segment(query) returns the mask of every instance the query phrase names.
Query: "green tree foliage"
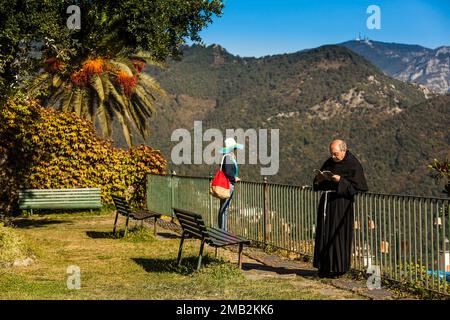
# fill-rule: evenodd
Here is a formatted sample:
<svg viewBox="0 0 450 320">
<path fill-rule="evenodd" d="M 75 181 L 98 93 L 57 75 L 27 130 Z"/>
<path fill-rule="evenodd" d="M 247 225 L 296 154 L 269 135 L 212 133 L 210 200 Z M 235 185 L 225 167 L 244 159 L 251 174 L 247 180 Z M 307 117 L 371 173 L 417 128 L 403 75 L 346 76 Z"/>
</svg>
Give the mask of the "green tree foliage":
<svg viewBox="0 0 450 320">
<path fill-rule="evenodd" d="M 180 53 L 180 48 L 187 40 L 200 41 L 199 33 L 211 20 L 212 16 L 221 14 L 222 2 L 218 0 L 134 0 L 116 1 L 108 0 L 50 1 L 16 0 L 10 1 L 0 0 L 0 40 L 2 44 L 0 48 L 0 92 L 4 97 L 12 93 L 25 79 L 34 78 L 30 93 L 38 95 L 44 105 L 52 105 L 58 102 L 60 107 L 91 119 L 96 117 L 104 133 L 110 133 L 111 116 L 115 115 L 121 123 L 127 142 L 131 145 L 130 125 L 134 125 L 142 135 L 149 129 L 145 120 L 154 112 L 151 108 L 153 95 L 159 88 L 151 78 L 139 74 L 146 62 L 162 62 L 168 57 L 177 57 Z M 80 8 L 81 29 L 70 30 L 66 24 L 69 15 L 65 12 L 70 5 L 76 5 Z M 37 78 L 33 76 L 40 67 L 42 72 Z M 95 62 L 103 61 L 100 68 Z"/>
<path fill-rule="evenodd" d="M 111 142 L 98 137 L 91 122 L 72 113 L 57 112 L 52 109 L 42 107 L 34 101 L 20 102 L 9 100 L 0 112 L 0 181 L 2 188 L 0 192 L 0 203 L 4 208 L 0 207 L 0 211 L 12 210 L 17 202 L 17 194 L 19 189 L 38 188 L 50 188 L 101 187 L 103 203 L 111 203 L 111 194 L 116 192 L 121 194 L 129 188 L 133 191 L 130 199 L 141 206 L 145 203 L 145 195 L 146 173 L 164 173 L 166 166 L 166 161 L 159 151 L 146 146 L 136 146 L 126 151 L 112 147 Z"/>
<path fill-rule="evenodd" d="M 169 61 L 167 69 L 147 68 L 172 98 L 171 102 L 161 106 L 156 116 L 151 119 L 153 132 L 147 142 L 169 156 L 176 143 L 170 140 L 172 131 L 180 127 L 192 129 L 194 120 L 202 120 L 203 132 L 209 128 L 219 128 L 224 135 L 226 129 L 243 128 L 255 128 L 280 129 L 280 169 L 277 175 L 269 177 L 269 181 L 292 184 L 312 185 L 312 170 L 318 168 L 329 155 L 328 144 L 334 138 L 341 138 L 347 141 L 351 149 L 362 162 L 371 191 L 376 192 L 442 196 L 440 182 L 430 177 L 426 166 L 436 157 L 443 158 L 449 157 L 449 120 L 450 96 L 439 96 L 427 100 L 421 91 L 412 85 L 388 77 L 366 60 L 346 48 L 337 46 L 326 46 L 302 52 L 257 58 L 242 58 L 232 55 L 218 45 L 205 47 L 196 45 L 185 49 L 183 61 Z M 200 175 L 206 176 L 218 168 L 210 165 L 168 165 L 179 174 Z M 320 118 L 309 109 L 328 100 L 342 103 L 342 109 L 331 104 L 329 110 L 338 112 L 326 118 Z M 261 182 L 260 165 L 240 165 L 240 177 Z M 351 92 L 355 93 L 351 99 L 343 99 Z"/>
</svg>

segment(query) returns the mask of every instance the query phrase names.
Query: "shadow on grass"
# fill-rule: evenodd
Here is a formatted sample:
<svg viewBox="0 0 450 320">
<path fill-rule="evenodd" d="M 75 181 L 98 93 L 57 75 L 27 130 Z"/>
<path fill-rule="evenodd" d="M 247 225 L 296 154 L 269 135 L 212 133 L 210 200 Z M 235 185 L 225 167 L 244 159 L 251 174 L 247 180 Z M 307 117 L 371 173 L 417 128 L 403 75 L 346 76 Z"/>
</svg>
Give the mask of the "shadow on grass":
<svg viewBox="0 0 450 320">
<path fill-rule="evenodd" d="M 306 278 L 316 278 L 319 276 L 318 275 L 316 270 L 304 269 L 290 269 L 282 267 L 274 267 L 266 265 L 254 263 L 243 263 L 242 267 L 243 271 L 256 270 L 264 272 L 272 272 L 281 275 L 295 274 Z"/>
<path fill-rule="evenodd" d="M 70 223 L 70 221 L 58 220 L 42 219 L 38 220 L 32 219 L 25 219 L 21 218 L 13 221 L 12 222 L 13 225 L 18 228 L 33 228 L 44 227 L 48 225 L 51 225 L 65 223 Z"/>
<path fill-rule="evenodd" d="M 126 237 L 123 230 L 119 230 L 115 232 L 109 231 L 86 231 L 87 236 L 93 239 L 122 239 L 126 241 L 133 242 L 151 242 L 155 240 L 155 236 L 154 236 L 152 231 L 147 228 L 143 227 L 136 227 L 128 230 Z"/>
<path fill-rule="evenodd" d="M 180 266 L 177 265 L 177 259 L 163 259 L 133 258 L 132 259 L 135 263 L 139 265 L 147 272 L 157 272 L 176 273 L 184 275 L 188 275 L 192 274 L 197 271 L 198 256 L 191 256 L 182 258 Z M 217 260 L 213 258 L 208 255 L 204 255 L 202 260 L 202 264 L 201 269 L 213 263 L 222 263 L 222 261 Z"/>
<path fill-rule="evenodd" d="M 108 232 L 106 231 L 88 231 L 86 232 L 87 236 L 93 239 L 119 239 L 124 237 L 124 230 L 120 230 L 122 231 L 111 232 L 113 231 Z"/>
<path fill-rule="evenodd" d="M 164 232 L 157 232 L 157 236 L 158 236 L 165 239 L 179 239 L 182 237 L 179 235 L 174 233 Z"/>
</svg>

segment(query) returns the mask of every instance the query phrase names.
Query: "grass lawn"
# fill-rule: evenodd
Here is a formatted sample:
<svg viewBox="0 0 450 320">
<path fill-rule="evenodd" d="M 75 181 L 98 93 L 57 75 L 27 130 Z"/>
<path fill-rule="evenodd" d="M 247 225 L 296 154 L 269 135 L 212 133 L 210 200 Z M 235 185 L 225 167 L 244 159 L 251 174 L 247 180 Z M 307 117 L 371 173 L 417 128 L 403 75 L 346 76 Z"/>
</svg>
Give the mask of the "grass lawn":
<svg viewBox="0 0 450 320">
<path fill-rule="evenodd" d="M 320 293 L 330 289 L 324 288 L 322 283 L 297 276 L 293 279 L 271 277 L 258 279 L 250 279 L 232 263 L 225 261 L 230 253 L 224 250 L 219 250 L 219 259 L 214 259 L 213 249 L 206 246 L 206 255 L 203 268 L 199 271 L 195 271 L 199 245 L 199 241 L 187 240 L 184 249 L 182 267 L 176 267 L 176 259 L 179 243 L 177 238 L 156 238 L 152 236 L 153 230 L 135 229 L 126 239 L 117 237 L 111 233 L 114 216 L 112 212 L 100 214 L 53 214 L 20 218 L 16 222 L 16 232 L 23 236 L 36 255 L 36 263 L 26 267 L 0 268 L 0 299 L 237 299 L 330 299 L 330 293 Z M 81 269 L 81 290 L 71 290 L 67 289 L 67 268 L 73 264 Z M 340 298 L 359 299 L 354 294 L 343 291 L 336 297 Z M 120 227 L 123 228 L 124 221 L 120 220 Z"/>
</svg>

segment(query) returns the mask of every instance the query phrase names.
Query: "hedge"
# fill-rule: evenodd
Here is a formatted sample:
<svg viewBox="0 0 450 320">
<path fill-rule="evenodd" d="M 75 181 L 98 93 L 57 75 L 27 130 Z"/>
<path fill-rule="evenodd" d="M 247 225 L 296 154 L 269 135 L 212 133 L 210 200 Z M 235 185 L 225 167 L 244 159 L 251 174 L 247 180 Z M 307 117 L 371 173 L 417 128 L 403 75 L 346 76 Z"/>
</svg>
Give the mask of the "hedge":
<svg viewBox="0 0 450 320">
<path fill-rule="evenodd" d="M 53 188 L 78 188 L 101 187 L 103 204 L 108 204 L 112 203 L 111 195 L 115 193 L 122 194 L 130 189 L 130 200 L 139 205 L 145 205 L 145 178 L 148 173 L 160 174 L 166 171 L 167 163 L 160 151 L 144 145 L 135 146 L 126 151 L 112 146 L 112 141 L 103 139 L 97 136 L 94 126 L 89 120 L 79 117 L 73 113 L 58 112 L 50 108 L 43 108 L 34 100 L 9 100 L 0 110 L 0 183 L 2 187 L 0 191 L 0 212 L 10 212 L 17 208 L 18 190 L 32 188 L 42 189 Z"/>
</svg>

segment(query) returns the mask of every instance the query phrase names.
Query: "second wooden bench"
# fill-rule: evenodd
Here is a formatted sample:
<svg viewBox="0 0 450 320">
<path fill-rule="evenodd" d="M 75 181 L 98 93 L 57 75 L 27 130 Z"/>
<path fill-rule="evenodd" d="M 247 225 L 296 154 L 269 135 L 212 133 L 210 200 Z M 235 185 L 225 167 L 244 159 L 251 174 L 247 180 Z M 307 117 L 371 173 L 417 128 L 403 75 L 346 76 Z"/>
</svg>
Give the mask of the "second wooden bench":
<svg viewBox="0 0 450 320">
<path fill-rule="evenodd" d="M 173 208 L 175 214 L 183 230 L 178 255 L 177 263 L 180 264 L 181 260 L 183 242 L 185 238 L 194 238 L 200 240 L 201 242 L 200 250 L 198 259 L 197 270 L 201 267 L 202 256 L 205 243 L 215 248 L 231 245 L 239 245 L 238 258 L 238 265 L 240 269 L 242 266 L 242 253 L 244 244 L 250 244 L 249 240 L 219 229 L 213 228 L 207 228 L 201 215 L 183 209 Z"/>
<path fill-rule="evenodd" d="M 123 197 L 112 195 L 113 202 L 116 208 L 116 213 L 113 231 L 115 234 L 118 217 L 119 214 L 123 215 L 126 219 L 125 229 L 124 236 L 126 236 L 128 231 L 128 223 L 130 218 L 142 221 L 146 219 L 153 218 L 154 220 L 154 235 L 156 235 L 157 219 L 161 217 L 161 214 L 151 211 L 143 209 L 132 210 L 126 199 Z"/>
</svg>

